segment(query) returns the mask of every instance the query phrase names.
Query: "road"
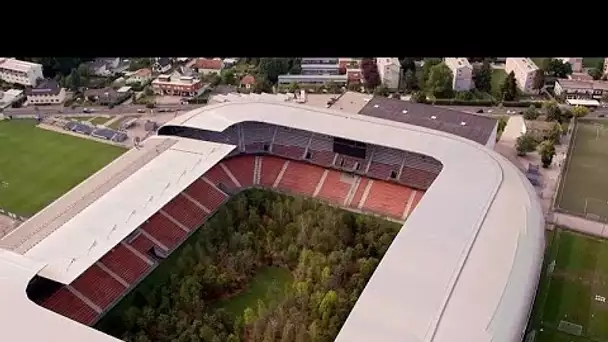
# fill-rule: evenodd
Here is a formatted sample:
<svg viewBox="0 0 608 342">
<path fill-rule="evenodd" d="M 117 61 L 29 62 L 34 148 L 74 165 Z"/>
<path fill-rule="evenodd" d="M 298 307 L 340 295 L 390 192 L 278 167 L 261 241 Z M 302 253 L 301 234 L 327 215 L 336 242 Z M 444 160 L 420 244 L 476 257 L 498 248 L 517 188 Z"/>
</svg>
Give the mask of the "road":
<svg viewBox="0 0 608 342">
<path fill-rule="evenodd" d="M 77 107 L 73 109 L 69 107 L 61 106 L 48 106 L 13 108 L 8 108 L 3 111 L 3 115 L 10 115 L 14 116 L 38 114 L 43 115 L 70 114 L 79 114 L 83 112 L 84 107 Z M 117 106 L 111 109 L 107 107 L 97 106 L 86 107 L 94 110 L 93 114 L 97 114 L 114 115 L 126 113 L 136 113 L 142 109 L 148 112 L 151 110 L 142 105 L 125 104 Z M 203 106 L 200 104 L 189 105 L 175 104 L 156 104 L 154 111 L 156 112 L 160 109 L 175 111 L 187 111 Z"/>
</svg>

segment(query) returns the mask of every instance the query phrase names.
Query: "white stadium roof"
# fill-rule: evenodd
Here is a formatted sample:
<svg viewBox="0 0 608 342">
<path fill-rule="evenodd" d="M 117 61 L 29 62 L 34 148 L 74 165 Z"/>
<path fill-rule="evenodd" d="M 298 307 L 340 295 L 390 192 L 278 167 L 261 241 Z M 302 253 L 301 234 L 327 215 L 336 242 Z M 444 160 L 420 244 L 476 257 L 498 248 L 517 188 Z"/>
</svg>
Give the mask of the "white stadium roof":
<svg viewBox="0 0 608 342">
<path fill-rule="evenodd" d="M 285 103 L 255 102 L 251 103 L 225 103 L 199 108 L 176 118 L 167 124 L 221 131 L 233 124 L 246 121 L 265 122 L 425 154 L 443 162 L 443 169 L 403 227 L 365 288 L 338 336 L 336 341 L 345 342 L 377 340 L 385 342 L 459 341 L 478 342 L 496 342 L 521 340 L 539 276 L 544 244 L 544 221 L 536 194 L 524 176 L 502 156 L 471 140 L 429 129 L 372 117 Z M 190 183 L 229 153 L 235 146 L 171 137 L 155 137 L 145 141 L 146 146 L 157 139 L 177 141 L 79 212 L 24 251 L 14 247 L 0 255 L 0 302 L 9 304 L 0 311 L 2 335 L 8 340 L 33 341 L 43 339 L 70 341 L 111 341 L 112 338 L 37 306 L 25 297 L 25 287 L 36 273 L 68 284 Z M 62 207 L 60 199 L 49 207 Z M 9 236 L 20 236 L 20 228 Z M 43 228 L 28 228 L 37 232 Z"/>
</svg>

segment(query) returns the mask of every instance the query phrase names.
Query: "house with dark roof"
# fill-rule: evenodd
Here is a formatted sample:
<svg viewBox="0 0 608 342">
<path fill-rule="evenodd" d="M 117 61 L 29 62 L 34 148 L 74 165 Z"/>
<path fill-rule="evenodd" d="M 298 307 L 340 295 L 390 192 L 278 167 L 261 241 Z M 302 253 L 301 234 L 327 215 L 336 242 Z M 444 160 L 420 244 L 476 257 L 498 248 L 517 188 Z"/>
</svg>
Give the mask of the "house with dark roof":
<svg viewBox="0 0 608 342">
<path fill-rule="evenodd" d="M 51 79 L 45 79 L 40 82 L 34 87 L 29 87 L 25 89 L 25 93 L 27 100 L 27 104 L 39 105 L 43 105 L 60 104 L 64 102 L 66 95 L 65 89 L 60 86 L 55 80 Z"/>
<path fill-rule="evenodd" d="M 107 87 L 102 89 L 89 89 L 85 91 L 84 95 L 86 99 L 95 103 L 99 105 L 108 106 L 114 106 L 119 104 L 131 97 L 131 92 L 127 90 L 125 91 L 118 91 L 112 88 Z"/>
<path fill-rule="evenodd" d="M 165 73 L 171 69 L 172 67 L 172 63 L 170 58 L 166 57 L 158 57 L 156 61 L 152 66 L 152 68 L 153 72 L 158 73 Z"/>
</svg>

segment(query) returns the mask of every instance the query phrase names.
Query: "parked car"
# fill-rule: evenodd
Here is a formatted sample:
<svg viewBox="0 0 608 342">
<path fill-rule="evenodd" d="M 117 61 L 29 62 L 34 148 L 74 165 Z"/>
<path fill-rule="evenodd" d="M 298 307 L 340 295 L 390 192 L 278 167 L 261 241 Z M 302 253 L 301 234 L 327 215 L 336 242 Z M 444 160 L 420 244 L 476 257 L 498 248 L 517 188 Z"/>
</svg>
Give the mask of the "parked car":
<svg viewBox="0 0 608 342">
<path fill-rule="evenodd" d="M 141 108 L 140 108 L 136 110 L 138 111 L 136 112 L 141 113 L 145 113 L 145 109 Z"/>
</svg>

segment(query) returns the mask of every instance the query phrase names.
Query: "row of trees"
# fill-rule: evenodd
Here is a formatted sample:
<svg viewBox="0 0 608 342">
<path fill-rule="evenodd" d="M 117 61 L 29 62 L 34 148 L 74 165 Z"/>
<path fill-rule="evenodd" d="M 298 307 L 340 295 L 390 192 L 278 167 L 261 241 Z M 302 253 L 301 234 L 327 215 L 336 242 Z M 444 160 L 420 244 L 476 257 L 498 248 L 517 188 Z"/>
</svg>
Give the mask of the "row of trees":
<svg viewBox="0 0 608 342">
<path fill-rule="evenodd" d="M 236 196 L 205 224 L 179 253 L 165 262 L 170 263 L 171 272 L 160 283 L 140 286 L 132 296 L 133 305 L 117 316 L 109 315 L 99 328 L 127 341 L 229 342 L 244 341 L 284 342 L 333 341 L 368 280 L 400 228 L 398 224 L 371 217 L 354 214 L 309 200 L 285 196 L 258 190 L 250 190 Z M 280 300 L 259 301 L 241 313 L 230 313 L 217 306 L 216 301 L 236 293 L 245 287 L 260 268 L 269 266 L 281 267 L 291 271 L 295 282 L 286 288 L 277 287 L 268 290 Z M 153 274 L 154 279 L 163 278 Z"/>
</svg>

